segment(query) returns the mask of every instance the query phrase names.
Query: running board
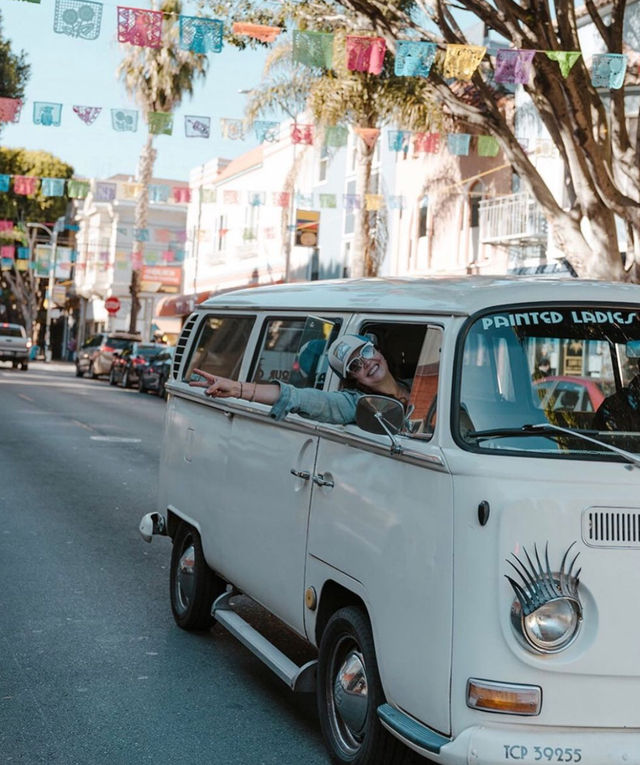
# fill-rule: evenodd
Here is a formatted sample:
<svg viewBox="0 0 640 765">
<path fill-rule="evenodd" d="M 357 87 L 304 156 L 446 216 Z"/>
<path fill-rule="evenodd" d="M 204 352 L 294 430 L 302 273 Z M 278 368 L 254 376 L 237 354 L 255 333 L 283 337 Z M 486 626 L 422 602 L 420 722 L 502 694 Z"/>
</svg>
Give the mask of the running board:
<svg viewBox="0 0 640 765">
<path fill-rule="evenodd" d="M 224 593 L 215 600 L 212 607 L 212 616 L 276 674 L 283 681 L 295 692 L 315 692 L 317 660 L 313 660 L 299 667 L 233 610 L 229 603 L 232 596 L 236 593 L 231 590 Z"/>
</svg>

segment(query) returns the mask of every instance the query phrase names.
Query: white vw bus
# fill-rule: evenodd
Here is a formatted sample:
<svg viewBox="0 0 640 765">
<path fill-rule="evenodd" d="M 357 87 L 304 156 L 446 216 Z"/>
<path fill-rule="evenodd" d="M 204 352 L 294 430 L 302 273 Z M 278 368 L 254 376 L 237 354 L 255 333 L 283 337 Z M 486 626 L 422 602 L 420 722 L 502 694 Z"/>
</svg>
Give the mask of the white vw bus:
<svg viewBox="0 0 640 765">
<path fill-rule="evenodd" d="M 176 350 L 167 408 L 158 509 L 141 520 L 142 535 L 167 534 L 173 540 L 169 591 L 175 620 L 184 629 L 204 629 L 217 619 L 296 691 L 316 691 L 323 736 L 335 763 L 400 763 L 410 749 L 446 765 L 520 763 L 640 764 L 640 316 L 640 286 L 573 281 L 468 278 L 456 280 L 367 280 L 278 286 L 234 292 L 206 301 L 187 320 Z M 383 352 L 395 377 L 411 388 L 410 404 L 369 395 L 358 402 L 357 423 L 326 424 L 292 414 L 277 422 L 267 406 L 244 398 L 208 398 L 189 384 L 195 368 L 243 382 L 275 380 L 294 386 L 336 390 L 341 382 L 327 364 L 326 347 L 344 332 L 365 335 Z M 240 592 L 254 599 L 317 650 L 317 659 L 299 667 L 233 610 L 232 596 Z"/>
</svg>

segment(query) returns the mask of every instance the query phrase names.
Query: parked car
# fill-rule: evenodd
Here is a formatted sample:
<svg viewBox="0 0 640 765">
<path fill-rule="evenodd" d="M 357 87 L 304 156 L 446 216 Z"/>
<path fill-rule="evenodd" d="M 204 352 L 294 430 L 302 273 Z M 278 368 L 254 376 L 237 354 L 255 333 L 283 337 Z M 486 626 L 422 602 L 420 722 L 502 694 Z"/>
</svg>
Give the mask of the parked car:
<svg viewBox="0 0 640 765">
<path fill-rule="evenodd" d="M 132 386 L 139 381 L 141 371 L 147 364 L 149 360 L 160 352 L 165 346 L 153 343 L 133 342 L 130 346 L 121 351 L 114 351 L 111 366 L 109 373 L 109 384 L 114 385 L 120 384 L 125 388 Z"/>
<path fill-rule="evenodd" d="M 174 355 L 175 348 L 172 346 L 165 346 L 161 352 L 149 359 L 149 362 L 141 368 L 138 386 L 141 393 L 151 391 L 164 398 L 167 396 L 166 387 L 167 380 L 170 378 Z"/>
<path fill-rule="evenodd" d="M 0 361 L 10 361 L 14 369 L 20 365 L 22 370 L 27 370 L 30 350 L 32 344 L 30 339 L 27 336 L 25 328 L 21 325 L 8 323 L 0 323 Z"/>
<path fill-rule="evenodd" d="M 587 378 L 574 376 L 552 375 L 534 382 L 534 388 L 540 397 L 540 407 L 545 410 L 550 409 L 554 411 L 561 410 L 571 412 L 596 412 L 606 395 L 603 391 L 603 381 L 597 378 Z"/>
<path fill-rule="evenodd" d="M 113 351 L 123 351 L 131 346 L 134 342 L 142 340 L 140 334 L 121 332 L 98 333 L 88 338 L 77 352 L 76 365 L 76 376 L 81 377 L 86 373 L 92 378 L 110 374 Z"/>
</svg>

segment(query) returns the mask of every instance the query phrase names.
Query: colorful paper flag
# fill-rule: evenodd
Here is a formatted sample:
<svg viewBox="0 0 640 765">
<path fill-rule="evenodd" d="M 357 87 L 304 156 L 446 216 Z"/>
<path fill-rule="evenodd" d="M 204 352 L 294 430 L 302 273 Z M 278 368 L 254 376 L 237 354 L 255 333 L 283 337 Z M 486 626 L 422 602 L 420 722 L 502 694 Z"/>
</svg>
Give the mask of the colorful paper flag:
<svg viewBox="0 0 640 765">
<path fill-rule="evenodd" d="M 61 103 L 38 102 L 34 102 L 33 117 L 34 124 L 46 126 L 60 126 L 61 122 L 62 107 Z"/>
<path fill-rule="evenodd" d="M 149 184 L 149 200 L 153 202 L 164 203 L 168 202 L 171 190 L 169 186 L 165 184 Z"/>
<path fill-rule="evenodd" d="M 358 195 L 354 194 L 344 194 L 343 199 L 344 205 L 347 211 L 351 212 L 355 210 L 359 210 L 361 207 L 361 201 Z"/>
<path fill-rule="evenodd" d="M 286 208 L 290 205 L 291 197 L 290 192 L 274 192 L 272 197 L 274 205 L 280 207 Z"/>
<path fill-rule="evenodd" d="M 8 192 L 10 188 L 10 184 L 11 176 L 7 174 L 0 174 L 0 192 Z"/>
<path fill-rule="evenodd" d="M 117 185 L 114 183 L 98 181 L 95 186 L 94 198 L 96 202 L 110 202 L 116 199 Z"/>
<path fill-rule="evenodd" d="M 191 197 L 191 192 L 190 188 L 186 187 L 181 187 L 173 186 L 173 196 L 174 202 L 178 203 L 182 203 L 189 204 Z"/>
<path fill-rule="evenodd" d="M 499 83 L 520 84 L 527 84 L 530 78 L 532 63 L 536 50 L 517 49 L 519 50 L 507 49 L 499 49 L 496 54 L 495 81 Z"/>
<path fill-rule="evenodd" d="M 11 122 L 16 123 L 19 121 L 21 109 L 23 104 L 22 99 L 1 97 L 0 100 L 0 122 Z"/>
<path fill-rule="evenodd" d="M 477 152 L 479 156 L 488 157 L 495 157 L 499 151 L 499 143 L 495 137 L 488 135 L 479 135 L 477 142 Z"/>
<path fill-rule="evenodd" d="M 309 67 L 328 70 L 332 68 L 333 58 L 334 35 L 330 33 L 319 32 L 315 31 L 300 31 L 296 30 L 293 34 L 293 60 Z"/>
<path fill-rule="evenodd" d="M 232 26 L 232 34 L 252 37 L 266 43 L 274 42 L 281 32 L 281 28 L 272 26 L 243 22 L 234 22 Z"/>
<path fill-rule="evenodd" d="M 102 111 L 102 107 L 96 107 L 75 105 L 72 107 L 74 112 L 85 124 L 90 125 L 94 122 Z"/>
<path fill-rule="evenodd" d="M 319 196 L 320 208 L 326 208 L 333 209 L 337 208 L 337 195 L 333 193 L 320 193 Z"/>
<path fill-rule="evenodd" d="M 447 134 L 447 147 L 450 154 L 457 156 L 466 156 L 469 154 L 471 135 L 463 133 L 457 134 Z"/>
<path fill-rule="evenodd" d="M 133 233 L 133 239 L 138 242 L 149 242 L 149 228 L 135 228 L 134 226 Z"/>
<path fill-rule="evenodd" d="M 295 197 L 295 202 L 298 207 L 305 208 L 314 208 L 314 194 L 310 193 L 296 192 Z"/>
<path fill-rule="evenodd" d="M 413 133 L 414 147 L 414 153 L 437 153 L 440 151 L 441 143 L 440 133 L 434 132 L 429 133 L 423 132 Z"/>
<path fill-rule="evenodd" d="M 378 211 L 382 209 L 384 199 L 382 194 L 374 194 L 366 193 L 365 196 L 365 209 L 368 211 Z"/>
<path fill-rule="evenodd" d="M 125 182 L 121 184 L 120 196 L 124 200 L 129 201 L 133 201 L 137 200 L 139 194 L 142 188 L 141 184 L 130 182 Z"/>
<path fill-rule="evenodd" d="M 14 225 L 13 221 L 4 219 L 6 220 L 0 220 L 0 232 L 12 231 L 14 227 Z M 11 176 L 6 176 L 9 177 Z"/>
<path fill-rule="evenodd" d="M 203 204 L 212 203 L 216 203 L 217 199 L 217 193 L 216 189 L 203 188 L 201 191 L 201 200 Z"/>
<path fill-rule="evenodd" d="M 391 195 L 388 200 L 388 205 L 389 209 L 404 209 L 405 205 L 405 199 L 403 195 Z"/>
<path fill-rule="evenodd" d="M 179 44 L 181 49 L 203 54 L 210 52 L 218 53 L 222 51 L 223 41 L 223 22 L 216 19 L 209 19 L 198 17 L 180 15 L 179 28 Z"/>
<path fill-rule="evenodd" d="M 173 114 L 166 112 L 157 112 L 153 111 L 148 113 L 147 117 L 149 133 L 155 135 L 172 135 L 173 129 Z"/>
<path fill-rule="evenodd" d="M 314 136 L 314 125 L 310 124 L 299 124 L 295 123 L 291 125 L 291 140 L 293 144 L 299 144 L 312 145 Z"/>
<path fill-rule="evenodd" d="M 229 140 L 244 140 L 244 125 L 243 121 L 239 119 L 221 118 L 220 123 L 222 137 Z"/>
<path fill-rule="evenodd" d="M 388 146 L 390 151 L 399 152 L 404 152 L 408 151 L 411 137 L 411 131 L 395 130 L 388 130 Z"/>
<path fill-rule="evenodd" d="M 265 204 L 266 197 L 266 193 L 263 191 L 248 191 L 247 194 L 247 200 L 249 205 L 254 207 L 261 206 Z"/>
<path fill-rule="evenodd" d="M 132 252 L 131 261 L 131 266 L 134 271 L 138 271 L 141 270 L 144 262 L 144 252 L 143 248 L 139 246 Z"/>
<path fill-rule="evenodd" d="M 324 145 L 336 148 L 346 146 L 348 141 L 348 128 L 345 126 L 328 126 L 325 128 Z"/>
<path fill-rule="evenodd" d="M 204 116 L 185 116 L 185 136 L 189 138 L 191 137 L 210 138 L 211 124 L 211 118 Z"/>
<path fill-rule="evenodd" d="M 386 42 L 384 38 L 367 36 L 347 35 L 346 40 L 347 68 L 352 71 L 357 71 L 366 72 L 374 74 L 380 74 L 382 70 L 386 48 Z"/>
<path fill-rule="evenodd" d="M 265 142 L 277 142 L 279 135 L 279 122 L 275 121 L 256 121 L 254 124 L 254 131 L 256 138 L 260 143 Z"/>
<path fill-rule="evenodd" d="M 223 204 L 228 205 L 236 205 L 240 203 L 239 195 L 238 191 L 234 190 L 226 189 L 223 192 Z"/>
<path fill-rule="evenodd" d="M 398 40 L 396 43 L 396 50 L 394 66 L 394 71 L 397 76 L 403 76 L 428 77 L 436 55 L 437 49 L 437 45 L 433 43 L 424 41 L 416 41 Z"/>
<path fill-rule="evenodd" d="M 581 52 L 575 51 L 545 51 L 546 55 L 549 59 L 557 62 L 559 66 L 563 78 L 566 78 L 575 64 L 581 56 Z"/>
<path fill-rule="evenodd" d="M 113 129 L 120 132 L 136 132 L 138 125 L 138 110 L 120 109 L 111 109 L 112 125 Z"/>
<path fill-rule="evenodd" d="M 96 40 L 100 33 L 103 5 L 101 3 L 90 0 L 56 0 L 54 15 L 54 32 L 77 38 L 88 40 Z"/>
<path fill-rule="evenodd" d="M 0 257 L 7 260 L 14 261 L 15 259 L 15 245 L 2 245 L 0 248 Z"/>
<path fill-rule="evenodd" d="M 30 195 L 35 194 L 38 184 L 38 178 L 31 176 L 27 176 L 15 175 L 13 178 L 14 193 L 21 195 Z"/>
<path fill-rule="evenodd" d="M 76 199 L 83 199 L 87 197 L 90 190 L 90 183 L 87 181 L 83 181 L 72 179 L 67 180 L 67 194 L 69 198 Z"/>
<path fill-rule="evenodd" d="M 624 83 L 627 66 L 627 58 L 626 54 L 606 53 L 601 54 L 594 54 L 592 58 L 591 80 L 594 87 L 599 88 L 620 89 Z"/>
<path fill-rule="evenodd" d="M 162 27 L 163 15 L 161 11 L 142 10 L 144 9 L 117 6 L 117 15 L 118 41 L 122 43 L 129 43 L 136 46 L 158 48 L 162 47 Z"/>
<path fill-rule="evenodd" d="M 374 147 L 377 141 L 380 131 L 378 128 L 361 127 L 355 127 L 354 131 L 365 143 L 371 150 Z"/>
<path fill-rule="evenodd" d="M 65 179 L 44 177 L 41 184 L 41 192 L 43 196 L 50 197 L 59 197 L 64 196 L 65 186 Z"/>
<path fill-rule="evenodd" d="M 466 81 L 470 80 L 484 57 L 486 50 L 486 46 L 448 44 L 446 48 L 445 57 L 443 68 L 445 77 L 451 77 Z"/>
</svg>

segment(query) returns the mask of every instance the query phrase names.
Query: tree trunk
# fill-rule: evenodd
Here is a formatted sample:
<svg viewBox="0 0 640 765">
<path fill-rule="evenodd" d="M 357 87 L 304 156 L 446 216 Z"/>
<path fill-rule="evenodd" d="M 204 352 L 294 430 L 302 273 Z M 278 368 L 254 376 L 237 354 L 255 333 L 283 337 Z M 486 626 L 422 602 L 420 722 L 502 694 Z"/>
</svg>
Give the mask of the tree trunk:
<svg viewBox="0 0 640 765">
<path fill-rule="evenodd" d="M 27 334 L 33 340 L 33 326 L 38 307 L 38 302 L 37 287 L 32 273 L 24 274 L 16 270 L 12 274 L 9 270 L 5 273 L 5 277 L 15 297 L 24 321 Z"/>
<path fill-rule="evenodd" d="M 377 257 L 375 257 L 375 243 L 372 242 L 370 220 L 370 213 L 366 208 L 365 195 L 369 193 L 372 167 L 375 145 L 369 147 L 362 138 L 358 136 L 357 143 L 356 184 L 355 193 L 356 199 L 360 200 L 360 206 L 354 210 L 355 225 L 354 230 L 353 249 L 351 257 L 350 277 L 374 276 L 377 274 Z"/>
<path fill-rule="evenodd" d="M 157 153 L 153 146 L 153 134 L 148 134 L 146 143 L 140 156 L 137 181 L 140 186 L 136 200 L 135 217 L 135 228 L 138 233 L 148 228 L 149 192 L 149 186 L 152 178 L 155 159 Z M 141 276 L 140 271 L 144 248 L 143 241 L 136 241 L 134 236 L 132 255 L 132 270 L 129 290 L 131 297 L 131 307 L 129 332 L 137 332 L 137 322 L 140 305 L 139 297 Z"/>
</svg>

